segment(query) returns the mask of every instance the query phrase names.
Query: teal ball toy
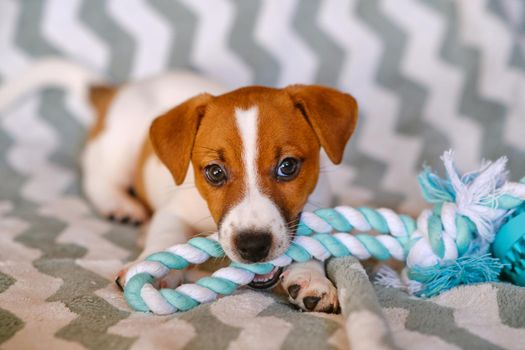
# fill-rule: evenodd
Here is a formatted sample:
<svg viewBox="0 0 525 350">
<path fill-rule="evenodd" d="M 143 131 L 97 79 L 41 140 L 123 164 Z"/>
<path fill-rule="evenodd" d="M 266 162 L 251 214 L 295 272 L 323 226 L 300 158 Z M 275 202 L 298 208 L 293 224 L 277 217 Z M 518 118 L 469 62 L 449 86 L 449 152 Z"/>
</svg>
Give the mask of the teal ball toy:
<svg viewBox="0 0 525 350">
<path fill-rule="evenodd" d="M 520 286 L 525 286 L 525 206 L 522 206 L 510 215 L 503 224 L 497 234 L 492 246 L 492 251 L 494 256 L 500 259 L 504 267 L 502 271 L 502 277 L 509 280 L 513 283 Z"/>
</svg>

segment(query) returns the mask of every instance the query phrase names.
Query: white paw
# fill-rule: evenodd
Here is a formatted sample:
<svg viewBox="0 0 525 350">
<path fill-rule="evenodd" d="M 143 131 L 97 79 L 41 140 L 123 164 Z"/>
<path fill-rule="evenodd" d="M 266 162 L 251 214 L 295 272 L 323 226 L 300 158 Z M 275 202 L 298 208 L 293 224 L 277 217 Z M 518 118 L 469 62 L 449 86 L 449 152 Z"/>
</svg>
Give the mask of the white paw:
<svg viewBox="0 0 525 350">
<path fill-rule="evenodd" d="M 100 214 L 113 221 L 124 223 L 129 223 L 135 225 L 140 225 L 148 219 L 149 215 L 148 210 L 137 199 L 126 193 L 122 193 L 117 190 L 112 191 L 107 191 L 104 193 L 98 193 L 96 196 L 88 194 L 94 206 Z"/>
<path fill-rule="evenodd" d="M 330 280 L 323 274 L 315 270 L 303 269 L 292 269 L 284 272 L 281 276 L 282 285 L 288 294 L 290 302 L 305 311 L 313 311 L 329 313 L 339 313 L 339 305 L 336 288 Z"/>
</svg>

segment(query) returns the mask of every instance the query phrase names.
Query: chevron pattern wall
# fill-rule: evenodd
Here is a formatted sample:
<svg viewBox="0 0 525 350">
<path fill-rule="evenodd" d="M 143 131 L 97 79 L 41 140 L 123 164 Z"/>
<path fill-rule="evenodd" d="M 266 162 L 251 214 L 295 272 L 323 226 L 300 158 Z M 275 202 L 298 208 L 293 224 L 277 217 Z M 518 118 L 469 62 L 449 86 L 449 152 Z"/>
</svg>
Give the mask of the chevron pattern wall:
<svg viewBox="0 0 525 350">
<path fill-rule="evenodd" d="M 362 119 L 358 131 L 347 152 L 344 180 L 337 184 L 343 188 L 341 201 L 370 202 L 413 210 L 421 204 L 413 178 L 423 163 L 438 164 L 440 154 L 449 147 L 456 150 L 460 164 L 467 169 L 474 168 L 482 157 L 493 158 L 506 154 L 511 160 L 510 169 L 517 174 L 525 167 L 525 57 L 525 5 L 520 0 L 460 1 L 434 0 L 365 1 L 351 0 L 236 0 L 183 0 L 177 1 L 163 0 L 19 1 L 1 0 L 2 19 L 0 68 L 3 79 L 10 79 L 41 56 L 62 55 L 107 75 L 117 82 L 145 77 L 172 68 L 191 68 L 235 87 L 250 84 L 281 86 L 294 83 L 319 83 L 333 86 L 352 93 L 360 103 Z"/>
<path fill-rule="evenodd" d="M 39 58 L 57 54 L 78 62 L 118 82 L 146 77 L 173 68 L 190 68 L 234 87 L 250 84 L 281 86 L 294 83 L 317 83 L 333 86 L 353 94 L 360 103 L 361 122 L 347 149 L 344 165 L 333 171 L 340 202 L 355 205 L 389 206 L 408 213 L 419 213 L 423 205 L 415 178 L 424 163 L 437 166 L 443 150 L 455 148 L 459 165 L 466 170 L 476 168 L 482 158 L 494 159 L 507 154 L 513 179 L 525 176 L 525 3 L 521 0 L 155 0 L 57 0 L 35 1 L 0 0 L 0 83 L 15 78 Z M 80 343 L 89 348 L 129 348 L 145 326 L 151 326 L 149 336 L 159 336 L 154 329 L 164 321 L 143 319 L 135 325 L 122 300 L 116 300 L 110 279 L 121 264 L 134 252 L 135 233 L 127 228 L 113 226 L 93 215 L 78 188 L 77 158 L 90 116 L 78 98 L 65 92 L 47 88 L 25 98 L 0 118 L 0 289 L 0 343 L 7 348 L 23 348 L 27 338 L 40 339 L 52 348 L 75 348 Z M 39 314 L 61 315 L 44 329 Z M 34 300 L 30 308 L 13 307 L 22 297 Z M 83 300 L 71 297 L 77 288 L 83 289 Z M 106 316 L 94 321 L 90 307 Z M 191 324 L 191 318 L 174 326 L 183 330 Z M 33 285 L 46 285 L 46 291 L 33 289 Z"/>
</svg>

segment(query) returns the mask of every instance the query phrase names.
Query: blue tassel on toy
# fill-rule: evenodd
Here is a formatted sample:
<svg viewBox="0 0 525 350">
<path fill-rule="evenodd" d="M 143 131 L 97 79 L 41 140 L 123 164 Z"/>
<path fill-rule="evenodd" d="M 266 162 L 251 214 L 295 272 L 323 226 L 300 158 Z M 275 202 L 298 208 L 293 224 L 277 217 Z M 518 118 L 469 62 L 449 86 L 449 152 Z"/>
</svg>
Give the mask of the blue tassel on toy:
<svg viewBox="0 0 525 350">
<path fill-rule="evenodd" d="M 465 284 L 469 284 L 489 282 L 496 282 L 504 266 L 499 259 L 491 257 L 490 253 L 478 256 L 463 256 L 454 261 L 449 261 L 430 267 L 415 267 L 409 270 L 408 274 L 409 278 L 421 283 L 421 289 L 415 291 L 415 295 L 421 297 L 432 297 L 457 286 Z"/>
</svg>

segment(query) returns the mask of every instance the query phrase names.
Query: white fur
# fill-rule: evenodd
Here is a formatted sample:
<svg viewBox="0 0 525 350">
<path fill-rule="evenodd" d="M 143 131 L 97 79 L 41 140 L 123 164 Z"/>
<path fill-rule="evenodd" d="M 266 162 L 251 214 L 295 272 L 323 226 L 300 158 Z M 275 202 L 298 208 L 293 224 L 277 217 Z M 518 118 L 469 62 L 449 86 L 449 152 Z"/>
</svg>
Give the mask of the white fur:
<svg viewBox="0 0 525 350">
<path fill-rule="evenodd" d="M 104 128 L 98 136 L 87 144 L 82 155 L 83 187 L 87 196 L 99 212 L 106 215 L 112 214 L 121 218 L 127 216 L 133 219 L 142 220 L 146 217 L 144 206 L 127 194 L 127 188 L 131 185 L 140 150 L 152 120 L 174 106 L 200 93 L 222 94 L 227 91 L 225 87 L 188 72 L 171 72 L 149 79 L 128 84 L 120 88 L 106 115 Z M 201 232 L 216 229 L 206 204 L 195 188 L 191 168 L 183 184 L 179 186 L 175 185 L 168 171 L 156 157 L 151 157 L 145 165 L 145 185 L 148 198 L 155 212 L 149 226 L 144 249 L 139 260 L 154 252 L 163 250 L 175 244 L 185 242 L 194 231 Z M 244 159 L 247 172 L 247 191 L 242 201 L 229 213 L 231 222 L 238 227 L 253 225 L 257 227 L 267 224 L 276 237 L 276 245 L 270 254 L 274 257 L 279 256 L 287 247 L 286 230 L 283 219 L 274 203 L 259 190 L 256 170 L 257 107 L 246 111 L 241 111 L 236 115 L 245 150 Z M 4 84 L 0 89 L 0 110 L 4 109 L 24 94 L 44 86 L 61 86 L 81 100 L 86 103 L 88 83 L 104 81 L 96 73 L 90 72 L 83 67 L 62 59 L 44 59 L 35 64 L 23 75 Z M 321 173 L 315 191 L 311 196 L 313 207 L 307 205 L 307 210 L 328 206 L 333 196 L 325 174 Z M 327 288 L 334 289 L 329 280 L 320 278 L 324 273 L 319 266 L 308 264 L 293 264 L 291 268 L 300 268 L 306 276 L 318 275 L 319 284 L 309 290 L 314 292 Z M 202 288 L 201 303 L 215 298 L 207 288 Z M 322 151 L 322 165 L 326 168 L 327 158 Z M 335 172 L 331 172 L 330 176 L 337 176 Z M 229 245 L 222 242 L 227 250 Z"/>
<path fill-rule="evenodd" d="M 289 241 L 286 224 L 277 206 L 272 200 L 262 193 L 258 179 L 257 162 L 258 151 L 257 147 L 258 127 L 258 110 L 255 106 L 247 110 L 235 110 L 236 122 L 242 142 L 242 153 L 245 172 L 245 192 L 242 200 L 227 213 L 220 228 L 220 241 L 226 253 L 231 257 L 241 260 L 233 246 L 232 241 L 235 235 L 244 230 L 265 231 L 272 235 L 272 245 L 267 259 L 270 260 L 279 256 L 287 249 Z"/>
<path fill-rule="evenodd" d="M 126 85 L 120 89 L 107 113 L 103 132 L 87 145 L 84 152 L 82 161 L 84 173 L 84 189 L 87 195 L 101 213 L 107 215 L 111 214 L 126 205 L 129 209 L 121 215 L 143 220 L 145 213 L 139 204 L 126 194 L 126 190 L 132 183 L 134 171 L 141 147 L 146 137 L 150 125 L 153 119 L 180 103 L 204 91 L 214 94 L 225 93 L 227 89 L 193 74 L 186 72 L 174 72 L 157 77 Z M 161 175 L 162 181 L 155 186 L 164 186 L 162 191 L 167 192 L 174 186 L 171 179 Z M 160 199 L 152 198 L 152 202 L 161 203 Z M 155 193 L 161 192 L 156 189 Z"/>
<path fill-rule="evenodd" d="M 22 74 L 4 84 L 0 88 L 0 112 L 7 108 L 14 102 L 29 92 L 45 87 L 54 86 L 64 88 L 69 92 L 80 98 L 85 102 L 87 95 L 87 88 L 90 84 L 103 82 L 104 80 L 100 75 L 94 72 L 90 71 L 84 67 L 66 60 L 58 58 L 47 58 L 38 61 Z"/>
<path fill-rule="evenodd" d="M 323 263 L 315 260 L 311 260 L 303 263 L 294 263 L 288 267 L 281 277 L 283 289 L 287 291 L 290 286 L 297 284 L 300 288 L 296 297 L 289 296 L 289 301 L 304 310 L 308 310 L 304 303 L 304 299 L 308 297 L 319 297 L 320 299 L 313 311 L 317 311 L 324 310 L 331 307 L 336 308 L 338 304 L 337 289 L 326 276 Z"/>
</svg>

